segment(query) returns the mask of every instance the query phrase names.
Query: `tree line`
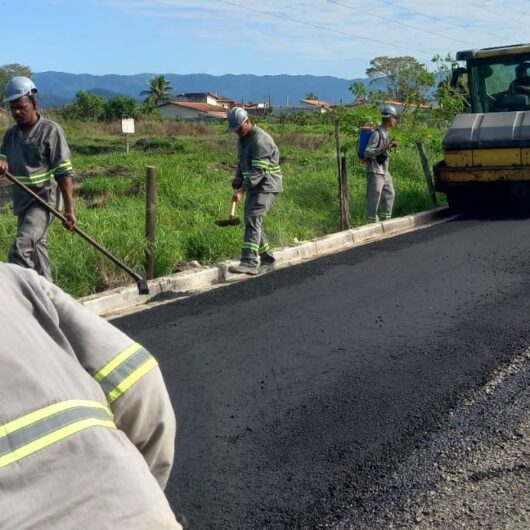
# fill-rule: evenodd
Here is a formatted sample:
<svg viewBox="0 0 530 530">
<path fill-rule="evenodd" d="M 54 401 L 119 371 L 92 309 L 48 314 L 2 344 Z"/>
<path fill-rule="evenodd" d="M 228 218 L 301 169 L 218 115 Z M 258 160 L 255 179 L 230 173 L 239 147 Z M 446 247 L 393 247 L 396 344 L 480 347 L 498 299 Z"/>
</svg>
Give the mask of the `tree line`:
<svg viewBox="0 0 530 530">
<path fill-rule="evenodd" d="M 434 71 L 429 71 L 426 66 L 410 56 L 391 57 L 381 56 L 372 59 L 366 73 L 370 82 L 356 81 L 352 82 L 349 88 L 355 101 L 377 104 L 388 99 L 399 100 L 405 106 L 418 106 L 429 101 L 429 97 L 433 92 L 437 102 L 437 114 L 440 119 L 451 120 L 457 113 L 466 111 L 469 105 L 467 89 L 464 82 L 457 87 L 450 86 L 450 71 L 458 65 L 449 53 L 446 57 L 435 55 L 431 61 L 434 66 Z M 136 118 L 141 115 L 157 116 L 156 106 L 157 100 L 169 97 L 173 89 L 167 79 L 162 75 L 156 75 L 148 81 L 148 88 L 139 94 L 146 97 L 142 103 L 130 96 L 117 96 L 107 99 L 90 91 L 81 91 L 77 92 L 75 101 L 64 106 L 59 112 L 66 119 L 116 121 L 124 116 Z M 1 101 L 7 80 L 14 75 L 23 75 L 31 78 L 32 72 L 28 66 L 17 64 L 8 64 L 0 67 L 0 93 Z M 305 99 L 319 99 L 315 92 L 308 92 Z"/>
<path fill-rule="evenodd" d="M 132 97 L 120 95 L 107 99 L 90 91 L 78 91 L 73 102 L 66 105 L 58 111 L 64 119 L 77 119 L 87 121 L 116 121 L 125 116 L 135 118 L 141 115 L 156 115 L 156 104 L 157 100 L 170 96 L 173 89 L 163 75 L 156 75 L 148 81 L 148 89 L 141 92 L 140 96 L 146 96 L 142 103 Z M 12 76 L 21 76 L 32 77 L 33 73 L 30 67 L 16 63 L 0 66 L 0 101 L 4 100 L 6 83 Z"/>
</svg>

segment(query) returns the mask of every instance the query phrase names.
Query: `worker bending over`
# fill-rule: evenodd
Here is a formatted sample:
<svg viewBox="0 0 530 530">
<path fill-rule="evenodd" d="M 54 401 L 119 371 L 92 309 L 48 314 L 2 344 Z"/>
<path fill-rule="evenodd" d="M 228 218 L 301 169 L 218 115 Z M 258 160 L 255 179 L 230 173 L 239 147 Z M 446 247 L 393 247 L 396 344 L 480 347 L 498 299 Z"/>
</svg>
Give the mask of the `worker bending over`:
<svg viewBox="0 0 530 530">
<path fill-rule="evenodd" d="M 0 352 L 0 510 L 3 530 L 45 529 L 62 530 L 87 529 L 138 530 L 180 529 L 163 492 L 173 463 L 176 422 L 169 397 L 157 362 L 147 350 L 107 322 L 89 311 L 54 285 L 33 271 L 9 264 L 0 264 L 0 320 L 3 324 Z"/>
</svg>

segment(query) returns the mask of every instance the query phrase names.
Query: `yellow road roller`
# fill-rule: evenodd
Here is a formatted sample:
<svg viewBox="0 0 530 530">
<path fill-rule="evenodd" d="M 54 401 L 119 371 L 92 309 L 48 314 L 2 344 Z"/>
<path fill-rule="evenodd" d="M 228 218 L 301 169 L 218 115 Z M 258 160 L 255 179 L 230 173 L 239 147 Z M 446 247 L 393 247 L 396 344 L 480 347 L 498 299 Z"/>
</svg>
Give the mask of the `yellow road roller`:
<svg viewBox="0 0 530 530">
<path fill-rule="evenodd" d="M 494 205 L 503 206 L 514 202 L 530 206 L 530 43 L 509 46 L 462 51 L 456 54 L 457 61 L 465 63 L 465 67 L 453 69 L 452 85 L 457 86 L 467 78 L 467 87 L 469 94 L 469 112 L 457 115 L 447 132 L 443 141 L 444 159 L 434 166 L 435 190 L 446 193 L 449 206 L 456 211 L 464 211 Z"/>
</svg>

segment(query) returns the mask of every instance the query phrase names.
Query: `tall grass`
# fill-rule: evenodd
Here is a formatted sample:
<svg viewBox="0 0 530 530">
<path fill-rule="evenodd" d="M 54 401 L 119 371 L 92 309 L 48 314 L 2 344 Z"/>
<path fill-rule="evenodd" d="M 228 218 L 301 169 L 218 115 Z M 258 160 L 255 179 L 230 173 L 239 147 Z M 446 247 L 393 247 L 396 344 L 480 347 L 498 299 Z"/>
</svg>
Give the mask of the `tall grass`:
<svg viewBox="0 0 530 530">
<path fill-rule="evenodd" d="M 80 226 L 133 268 L 142 270 L 145 252 L 145 166 L 156 165 L 158 180 L 156 272 L 159 276 L 178 271 L 188 260 L 198 260 L 204 264 L 239 255 L 242 239 L 242 227 L 218 228 L 214 220 L 228 217 L 231 195 L 230 181 L 236 166 L 236 136 L 227 134 L 224 126 L 156 121 L 138 123 L 129 156 L 124 153 L 125 143 L 116 124 L 84 123 L 63 123 L 77 174 L 76 208 Z M 272 208 L 264 226 L 273 245 L 282 246 L 339 230 L 339 211 L 334 129 L 332 125 L 301 126 L 272 124 L 264 126 L 274 137 L 279 147 L 284 178 L 284 192 Z M 65 231 L 57 221 L 52 227 L 49 239 L 55 281 L 72 294 L 80 296 L 130 282 L 130 278 L 76 235 Z M 392 155 L 391 168 L 397 193 L 395 215 L 403 215 L 431 207 L 415 142 L 419 132 L 396 131 L 403 146 Z M 348 154 L 350 203 L 353 225 L 365 224 L 365 167 L 356 161 L 354 153 Z M 5 201 L 0 213 L 0 255 L 6 255 L 15 232 L 16 221 Z M 441 157 L 438 131 L 426 131 L 421 134 L 433 161 Z"/>
</svg>

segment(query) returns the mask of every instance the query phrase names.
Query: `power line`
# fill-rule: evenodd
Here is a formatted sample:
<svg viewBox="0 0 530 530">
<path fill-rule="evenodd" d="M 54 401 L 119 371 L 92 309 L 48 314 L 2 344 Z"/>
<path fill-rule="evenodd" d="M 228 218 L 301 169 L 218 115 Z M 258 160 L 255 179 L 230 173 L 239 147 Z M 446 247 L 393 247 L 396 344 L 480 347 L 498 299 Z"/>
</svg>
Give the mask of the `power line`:
<svg viewBox="0 0 530 530">
<path fill-rule="evenodd" d="M 323 25 L 311 23 L 281 14 L 254 8 L 227 0 L 214 0 L 217 2 L 239 8 L 245 10 L 280 19 L 280 20 L 293 22 L 302 25 L 314 28 L 347 37 L 381 44 L 393 48 L 415 52 L 421 55 L 429 55 L 425 50 L 417 49 L 409 47 L 401 46 L 370 37 L 366 37 L 355 34 L 343 32 Z"/>
<path fill-rule="evenodd" d="M 382 0 L 385 4 L 390 5 L 404 11 L 408 12 L 415 15 L 419 15 L 430 20 L 436 20 L 440 21 L 444 19 L 437 16 L 431 15 L 433 14 L 402 6 L 397 2 L 390 1 L 386 0 Z M 507 37 L 506 35 L 502 35 L 495 33 L 481 30 L 481 34 L 506 39 Z M 450 25 L 469 31 L 469 25 L 454 22 L 450 22 Z"/>
<path fill-rule="evenodd" d="M 350 6 L 336 0 L 325 0 L 328 2 L 336 5 L 341 6 L 352 11 L 359 12 L 385 21 L 390 23 L 419 31 L 430 35 L 439 37 L 459 43 L 464 44 L 473 45 L 473 43 L 468 42 L 445 35 L 428 30 L 409 24 L 401 22 L 391 18 L 382 16 L 366 10 L 359 8 Z"/>
<path fill-rule="evenodd" d="M 527 29 L 526 25 L 520 22 L 521 21 L 508 15 L 504 12 L 500 12 L 483 6 L 466 0 L 460 0 L 465 4 L 477 9 L 491 13 L 498 17 L 500 16 L 518 24 L 518 25 L 523 26 Z"/>
</svg>

